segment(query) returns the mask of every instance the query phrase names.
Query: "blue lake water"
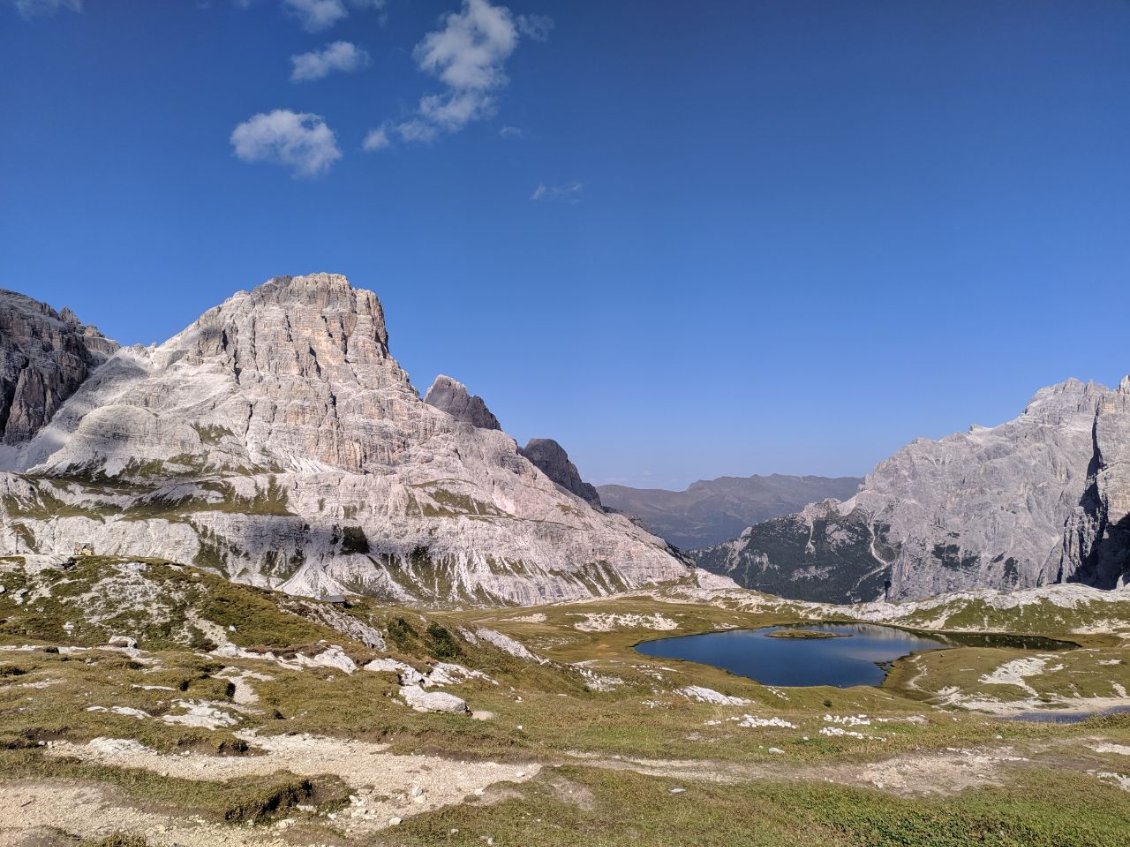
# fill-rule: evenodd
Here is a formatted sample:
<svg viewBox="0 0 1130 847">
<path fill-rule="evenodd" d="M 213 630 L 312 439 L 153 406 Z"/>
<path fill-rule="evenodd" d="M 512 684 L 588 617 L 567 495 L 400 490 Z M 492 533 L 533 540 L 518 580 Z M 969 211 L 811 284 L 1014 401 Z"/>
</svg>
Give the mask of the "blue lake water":
<svg viewBox="0 0 1130 847">
<path fill-rule="evenodd" d="M 871 624 L 806 624 L 793 627 L 768 627 L 755 630 L 734 630 L 648 641 L 635 646 L 638 652 L 657 658 L 678 659 L 708 664 L 755 680 L 763 684 L 779 686 L 832 686 L 881 685 L 887 672 L 879 663 L 888 663 L 914 652 L 946 648 L 953 645 L 938 639 L 921 636 L 904 630 Z M 770 637 L 784 628 L 829 633 L 840 637 L 809 639 Z"/>
</svg>

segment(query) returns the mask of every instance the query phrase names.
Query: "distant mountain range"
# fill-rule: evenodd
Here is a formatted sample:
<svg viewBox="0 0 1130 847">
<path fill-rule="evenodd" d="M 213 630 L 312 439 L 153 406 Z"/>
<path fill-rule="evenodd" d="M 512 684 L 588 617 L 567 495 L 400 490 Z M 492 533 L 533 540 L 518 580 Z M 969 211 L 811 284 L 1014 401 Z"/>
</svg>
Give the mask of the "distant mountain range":
<svg viewBox="0 0 1130 847">
<path fill-rule="evenodd" d="M 830 498 L 845 499 L 853 495 L 863 480 L 856 477 L 795 476 L 775 474 L 767 476 L 727 477 L 695 482 L 685 490 L 641 489 L 618 485 L 605 485 L 596 487 L 604 506 L 638 519 L 649 529 L 680 549 L 687 550 L 712 546 L 734 538 L 747 526 L 798 511 L 809 503 Z"/>
</svg>

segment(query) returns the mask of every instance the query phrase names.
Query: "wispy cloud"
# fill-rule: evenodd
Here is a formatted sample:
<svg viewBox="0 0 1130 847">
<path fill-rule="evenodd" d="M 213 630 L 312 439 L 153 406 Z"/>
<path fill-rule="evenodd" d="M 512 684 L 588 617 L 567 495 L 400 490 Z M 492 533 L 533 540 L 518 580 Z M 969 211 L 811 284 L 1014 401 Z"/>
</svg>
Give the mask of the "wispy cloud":
<svg viewBox="0 0 1130 847">
<path fill-rule="evenodd" d="M 366 51 L 347 41 L 336 41 L 319 50 L 290 57 L 293 66 L 291 81 L 298 82 L 319 80 L 335 72 L 347 73 L 356 71 L 370 64 L 371 59 Z"/>
<path fill-rule="evenodd" d="M 504 138 L 519 139 L 523 138 L 525 135 L 525 131 L 518 127 L 512 126 L 503 126 L 499 131 L 499 135 Z"/>
<path fill-rule="evenodd" d="M 383 128 L 370 130 L 365 137 L 363 141 L 362 148 L 366 151 L 371 152 L 380 150 L 391 146 L 391 142 L 386 131 Z"/>
<path fill-rule="evenodd" d="M 505 6 L 491 4 L 490 0 L 463 0 L 462 8 L 441 18 L 439 29 L 427 34 L 415 48 L 413 55 L 420 69 L 441 81 L 445 87 L 443 91 L 426 95 L 421 98 L 414 116 L 390 127 L 401 140 L 431 142 L 441 133 L 455 133 L 470 123 L 493 115 L 497 107 L 497 92 L 509 83 L 503 66 L 518 44 L 521 24 Z M 546 18 L 531 30 L 546 35 L 553 22 Z"/>
<path fill-rule="evenodd" d="M 303 27 L 310 32 L 319 32 L 327 29 L 349 16 L 349 7 L 364 10 L 383 10 L 387 0 L 325 0 L 282 0 L 282 5 L 287 12 L 299 20 Z M 249 5 L 250 0 L 236 0 L 237 4 L 245 8 Z"/>
<path fill-rule="evenodd" d="M 583 192 L 583 184 L 579 182 L 572 182 L 557 186 L 549 186 L 540 183 L 529 198 L 533 201 L 544 202 L 564 202 L 572 204 L 578 203 L 582 200 Z"/>
<path fill-rule="evenodd" d="M 422 120 L 414 119 L 394 125 L 394 130 L 401 140 L 409 142 L 431 142 L 437 137 L 438 131 L 434 126 Z"/>
<path fill-rule="evenodd" d="M 78 12 L 83 10 L 83 0 L 14 0 L 14 5 L 18 14 L 26 20 L 30 20 L 36 17 L 51 15 L 62 9 Z"/>
<path fill-rule="evenodd" d="M 267 113 L 261 113 L 238 125 L 233 131 L 230 139 L 235 155 L 245 162 L 268 162 L 288 168 L 295 177 L 314 177 L 327 171 L 334 161 L 341 158 L 335 135 L 320 116 L 280 109 Z"/>
<path fill-rule="evenodd" d="M 520 15 L 517 19 L 518 28 L 521 33 L 536 41 L 546 41 L 555 25 L 554 20 L 546 15 Z"/>
<path fill-rule="evenodd" d="M 310 32 L 317 32 L 330 28 L 339 21 L 347 17 L 349 13 L 344 4 L 343 0 L 283 0 L 284 7 L 288 13 L 297 18 L 305 29 Z"/>
</svg>

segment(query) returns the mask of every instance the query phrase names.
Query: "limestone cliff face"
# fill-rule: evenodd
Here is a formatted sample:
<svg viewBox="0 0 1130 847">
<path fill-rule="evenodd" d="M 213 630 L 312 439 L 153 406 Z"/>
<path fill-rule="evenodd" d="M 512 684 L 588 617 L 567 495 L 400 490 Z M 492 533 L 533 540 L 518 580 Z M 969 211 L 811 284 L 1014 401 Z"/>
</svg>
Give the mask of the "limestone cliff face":
<svg viewBox="0 0 1130 847">
<path fill-rule="evenodd" d="M 447 413 L 457 420 L 463 421 L 479 428 L 501 430 L 501 425 L 480 396 L 470 394 L 465 385 L 445 375 L 438 375 L 425 395 L 424 402 Z"/>
<path fill-rule="evenodd" d="M 583 499 L 596 509 L 601 511 L 601 500 L 595 487 L 583 480 L 578 470 L 559 443 L 551 439 L 531 439 L 524 448 L 520 448 L 521 454 L 536 466 L 551 480 L 569 492 Z"/>
<path fill-rule="evenodd" d="M 1080 503 L 1069 518 L 1064 536 L 1059 576 L 1103 588 L 1113 588 L 1130 580 L 1130 376 L 1123 379 L 1117 390 L 1100 399 L 1092 430 L 1093 450 L 1084 493 Z"/>
<path fill-rule="evenodd" d="M 590 596 L 683 577 L 687 569 L 667 552 L 663 543 L 623 518 L 596 512 L 539 473 L 501 430 L 475 427 L 422 401 L 389 351 L 388 334 L 378 299 L 339 275 L 276 278 L 250 292 L 240 292 L 159 347 L 121 349 L 88 378 L 35 437 L 2 457 L 10 473 L 0 474 L 0 554 L 69 553 L 75 543 L 92 543 L 98 553 L 161 557 L 214 567 L 236 579 L 304 594 L 356 591 L 401 600 L 532 603 Z"/>
<path fill-rule="evenodd" d="M 13 292 L 0 290 L 0 444 L 11 445 L 27 441 L 46 424 L 62 404 L 117 346 L 100 334 L 96 328 L 84 326 L 69 309 L 59 313 L 47 305 Z"/>
<path fill-rule="evenodd" d="M 1082 581 L 1097 585 L 1114 585 L 1125 571 L 1124 517 L 1130 510 L 1130 485 L 1123 461 L 1130 431 L 1126 410 L 1127 383 L 1117 391 L 1072 380 L 1037 392 L 1020 417 L 994 428 L 979 427 L 935 441 L 917 440 L 877 466 L 853 498 L 811 505 L 798 515 L 751 527 L 736 541 L 695 553 L 698 565 L 736 577 L 741 583 L 782 594 L 817 599 L 872 599 L 883 594 L 888 580 L 891 599 L 913 598 L 973 588 L 1027 588 L 1059 581 Z M 828 597 L 830 583 L 837 597 Z"/>
</svg>

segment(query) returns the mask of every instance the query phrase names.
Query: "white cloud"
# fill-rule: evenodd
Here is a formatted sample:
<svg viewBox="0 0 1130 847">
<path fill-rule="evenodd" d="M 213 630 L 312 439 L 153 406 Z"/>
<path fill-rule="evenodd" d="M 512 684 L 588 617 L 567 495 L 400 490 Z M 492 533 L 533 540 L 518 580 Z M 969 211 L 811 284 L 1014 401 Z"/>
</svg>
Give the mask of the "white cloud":
<svg viewBox="0 0 1130 847">
<path fill-rule="evenodd" d="M 509 126 L 503 126 L 499 131 L 499 135 L 504 138 L 522 139 L 525 135 L 525 131 L 518 127 L 507 125 Z"/>
<path fill-rule="evenodd" d="M 305 29 L 310 32 L 318 32 L 331 27 L 349 14 L 342 0 L 283 0 L 284 7 L 290 14 L 299 19 Z"/>
<path fill-rule="evenodd" d="M 578 182 L 572 182 L 559 186 L 548 186 L 544 184 L 539 184 L 530 197 L 531 201 L 578 203 L 582 200 L 583 184 Z"/>
<path fill-rule="evenodd" d="M 504 86 L 507 80 L 502 71 L 502 64 L 513 51 L 517 43 L 518 34 L 510 12 L 506 7 L 491 6 L 488 0 L 464 0 L 463 11 L 445 16 L 443 29 L 428 34 L 415 48 L 414 56 L 422 69 L 435 75 L 454 89 L 486 90 Z"/>
<path fill-rule="evenodd" d="M 432 142 L 440 132 L 455 133 L 471 122 L 494 114 L 496 102 L 493 92 L 505 86 L 508 81 L 502 67 L 517 45 L 518 32 L 511 13 L 506 7 L 494 6 L 487 0 L 463 0 L 462 11 L 450 13 L 441 19 L 441 28 L 426 35 L 416 47 L 413 54 L 420 68 L 446 83 L 446 91 L 421 97 L 415 117 L 396 126 L 395 130 L 403 141 Z"/>
<path fill-rule="evenodd" d="M 377 128 L 369 131 L 365 137 L 362 146 L 364 150 L 369 152 L 376 151 L 390 147 L 392 142 L 384 128 Z"/>
<path fill-rule="evenodd" d="M 83 8 L 83 0 L 14 0 L 14 5 L 20 16 L 27 20 L 40 16 L 50 15 L 64 9 L 76 12 L 81 12 Z"/>
<path fill-rule="evenodd" d="M 555 25 L 553 18 L 542 15 L 520 15 L 517 19 L 517 26 L 521 33 L 536 41 L 546 41 Z"/>
<path fill-rule="evenodd" d="M 427 34 L 414 48 L 413 56 L 421 70 L 439 79 L 446 87 L 444 91 L 423 96 L 418 103 L 415 115 L 392 128 L 402 141 L 432 142 L 441 133 L 456 133 L 471 122 L 490 117 L 497 111 L 497 92 L 509 83 L 503 67 L 518 44 L 520 31 L 533 39 L 544 40 L 554 22 L 545 16 L 527 16 L 516 20 L 507 7 L 492 5 L 490 0 L 463 0 L 461 10 L 442 16 L 439 29 Z M 512 127 L 501 131 L 505 137 L 520 137 L 522 131 Z"/>
<path fill-rule="evenodd" d="M 295 82 L 319 80 L 334 72 L 348 73 L 357 71 L 371 63 L 371 59 L 366 51 L 347 41 L 335 41 L 319 51 L 314 51 L 290 57 L 293 66 L 291 81 Z"/>
<path fill-rule="evenodd" d="M 267 113 L 261 113 L 238 125 L 232 133 L 230 140 L 236 156 L 245 162 L 267 162 L 281 165 L 291 170 L 294 176 L 313 177 L 325 172 L 341 155 L 333 132 L 320 116 L 280 109 Z"/>
</svg>

